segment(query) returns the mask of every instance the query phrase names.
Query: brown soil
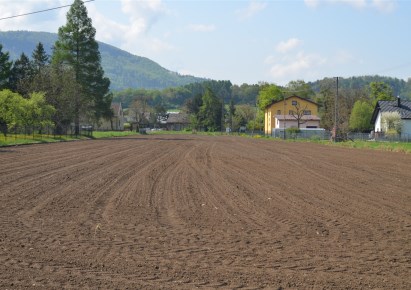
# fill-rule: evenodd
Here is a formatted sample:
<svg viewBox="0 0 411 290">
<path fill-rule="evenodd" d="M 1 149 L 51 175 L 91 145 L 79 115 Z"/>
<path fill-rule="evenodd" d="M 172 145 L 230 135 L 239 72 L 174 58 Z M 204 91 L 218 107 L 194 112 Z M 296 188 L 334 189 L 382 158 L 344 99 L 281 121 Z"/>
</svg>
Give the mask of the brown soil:
<svg viewBox="0 0 411 290">
<path fill-rule="evenodd" d="M 27 146 L 0 149 L 0 289 L 80 289 L 216 289 L 306 289 L 411 289 L 411 154 L 346 149 L 314 144 L 279 142 L 252 138 L 179 135 L 175 136 L 151 136 Z"/>
</svg>

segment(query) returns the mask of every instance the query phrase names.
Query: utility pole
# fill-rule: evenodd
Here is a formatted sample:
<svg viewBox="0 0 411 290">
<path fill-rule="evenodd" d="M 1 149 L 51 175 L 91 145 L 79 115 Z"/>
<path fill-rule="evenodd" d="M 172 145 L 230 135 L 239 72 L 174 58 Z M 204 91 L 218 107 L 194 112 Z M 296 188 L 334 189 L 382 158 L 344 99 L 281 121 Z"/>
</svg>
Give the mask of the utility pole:
<svg viewBox="0 0 411 290">
<path fill-rule="evenodd" d="M 339 81 L 339 77 L 336 77 L 336 91 L 335 108 L 335 115 L 334 128 L 335 132 L 334 137 L 334 142 L 337 142 L 338 134 L 338 97 Z"/>
<path fill-rule="evenodd" d="M 286 137 L 286 117 L 285 112 L 286 114 L 285 110 L 286 112 L 286 101 L 285 94 L 283 94 L 283 100 L 284 104 L 282 105 L 284 105 L 283 114 L 283 128 L 284 126 L 283 131 L 283 138 L 285 141 Z"/>
</svg>

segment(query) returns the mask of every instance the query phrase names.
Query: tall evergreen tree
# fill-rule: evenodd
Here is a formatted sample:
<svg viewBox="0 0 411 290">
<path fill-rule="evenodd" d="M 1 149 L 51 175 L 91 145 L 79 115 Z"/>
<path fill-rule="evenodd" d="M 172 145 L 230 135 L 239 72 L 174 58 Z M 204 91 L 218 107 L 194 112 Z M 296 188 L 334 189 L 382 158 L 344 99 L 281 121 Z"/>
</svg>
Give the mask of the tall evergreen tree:
<svg viewBox="0 0 411 290">
<path fill-rule="evenodd" d="M 92 20 L 88 17 L 87 10 L 82 0 L 75 0 L 67 14 L 67 21 L 66 25 L 59 28 L 58 35 L 58 39 L 55 44 L 52 59 L 53 64 L 60 63 L 74 69 L 76 82 L 80 85 L 77 93 L 77 97 L 73 99 L 75 111 L 74 121 L 76 134 L 80 133 L 79 132 L 80 117 L 92 114 L 96 118 L 109 113 L 110 111 L 111 95 L 109 93 L 110 80 L 104 76 L 104 72 L 101 65 L 101 56 L 99 50 L 98 44 L 95 39 L 96 30 L 92 25 Z"/>
<path fill-rule="evenodd" d="M 22 52 L 19 59 L 15 61 L 11 70 L 10 79 L 10 86 L 11 90 L 20 94 L 24 97 L 28 97 L 28 87 L 30 83 L 33 76 L 33 72 L 32 65 L 28 57 Z"/>
<path fill-rule="evenodd" d="M 49 61 L 49 57 L 44 49 L 43 43 L 39 42 L 36 47 L 32 54 L 32 65 L 35 72 L 37 73 L 42 69 L 47 66 L 47 65 Z"/>
<path fill-rule="evenodd" d="M 214 93 L 210 88 L 207 88 L 202 98 L 202 105 L 199 112 L 199 119 L 201 123 L 204 127 L 206 131 L 217 131 L 221 130 L 222 110 L 222 102 Z"/>
<path fill-rule="evenodd" d="M 2 52 L 2 48 L 3 48 L 2 44 L 0 44 L 0 90 L 7 88 L 9 88 L 9 79 L 11 71 L 12 62 L 10 61 L 9 60 L 9 53 L 7 52 Z"/>
</svg>

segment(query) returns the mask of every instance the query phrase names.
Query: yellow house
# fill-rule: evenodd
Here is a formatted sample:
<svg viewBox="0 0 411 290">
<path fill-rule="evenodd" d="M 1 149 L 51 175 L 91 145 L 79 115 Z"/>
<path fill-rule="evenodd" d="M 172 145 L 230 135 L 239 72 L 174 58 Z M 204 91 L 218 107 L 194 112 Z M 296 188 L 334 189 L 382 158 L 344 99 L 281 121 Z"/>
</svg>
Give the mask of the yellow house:
<svg viewBox="0 0 411 290">
<path fill-rule="evenodd" d="M 265 122 L 264 126 L 265 134 L 271 135 L 273 129 L 302 128 L 320 128 L 320 119 L 318 116 L 318 104 L 311 101 L 294 95 L 286 98 L 280 101 L 276 101 L 272 103 L 265 108 Z"/>
</svg>

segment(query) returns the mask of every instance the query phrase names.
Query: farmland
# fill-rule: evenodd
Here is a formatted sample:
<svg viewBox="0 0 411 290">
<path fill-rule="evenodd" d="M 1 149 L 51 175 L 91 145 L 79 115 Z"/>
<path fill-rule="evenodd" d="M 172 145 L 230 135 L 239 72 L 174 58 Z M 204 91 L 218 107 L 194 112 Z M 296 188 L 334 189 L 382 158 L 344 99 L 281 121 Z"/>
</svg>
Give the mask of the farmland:
<svg viewBox="0 0 411 290">
<path fill-rule="evenodd" d="M 147 135 L 118 138 L 0 148 L 0 289 L 59 289 L 63 288 L 110 289 L 216 289 L 304 289 L 352 289 L 356 288 L 411 289 L 411 154 L 334 147 L 310 143 L 290 143 L 271 140 L 221 136 L 177 135 Z"/>
</svg>

